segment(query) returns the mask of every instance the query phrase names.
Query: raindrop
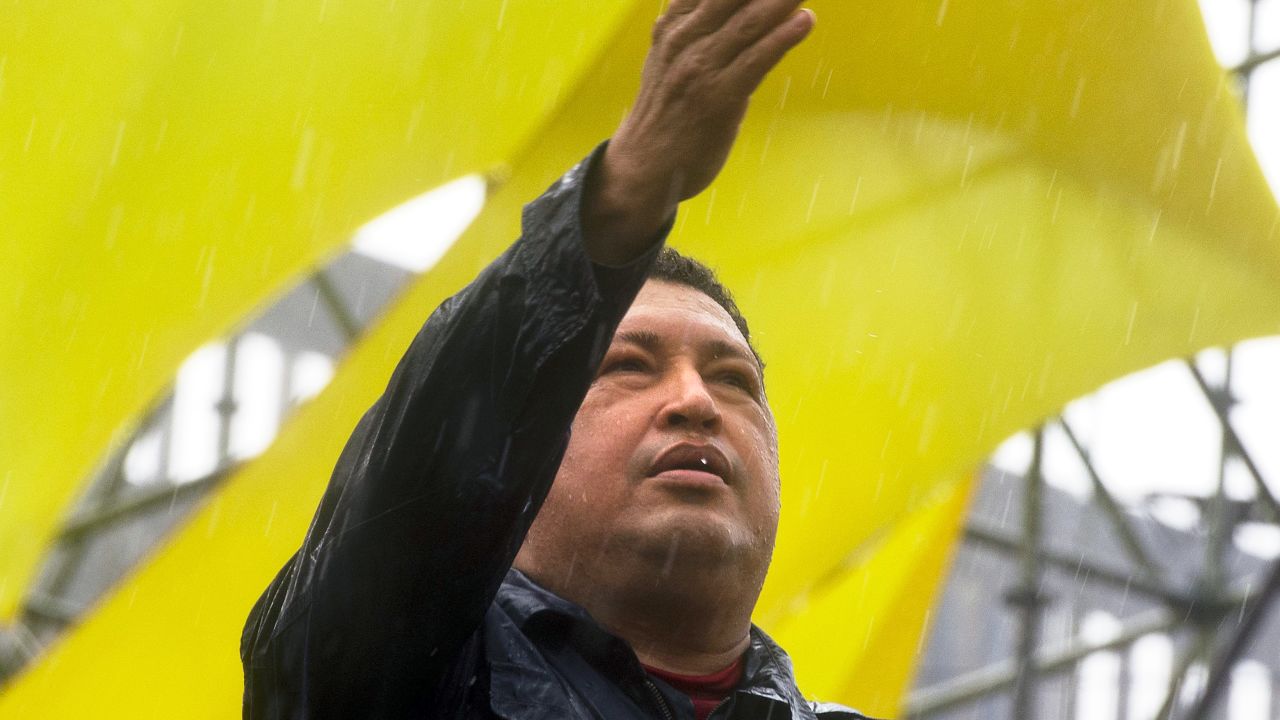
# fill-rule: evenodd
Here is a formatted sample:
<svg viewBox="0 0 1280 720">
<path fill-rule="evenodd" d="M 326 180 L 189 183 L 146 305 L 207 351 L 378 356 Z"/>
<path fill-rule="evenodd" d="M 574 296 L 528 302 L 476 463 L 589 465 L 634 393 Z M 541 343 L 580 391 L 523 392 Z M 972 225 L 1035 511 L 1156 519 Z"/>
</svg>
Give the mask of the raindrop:
<svg viewBox="0 0 1280 720">
<path fill-rule="evenodd" d="M 1216 163 L 1214 172 L 1209 191 L 1209 200 L 1208 204 L 1211 209 L 1214 200 L 1216 196 L 1217 188 L 1221 172 L 1223 162 L 1223 158 L 1219 157 Z M 1205 208 L 1207 213 L 1209 208 Z"/>
<path fill-rule="evenodd" d="M 270 513 L 264 527 L 264 536 L 270 536 L 270 535 L 279 506 L 279 502 L 273 502 Z"/>
<path fill-rule="evenodd" d="M 1077 83 L 1069 111 L 1069 117 L 1075 119 L 1078 115 L 1086 84 L 1086 78 L 1082 76 L 1078 78 Z"/>
<path fill-rule="evenodd" d="M 313 128 L 308 127 L 304 129 L 300 139 L 299 146 L 290 180 L 290 187 L 294 190 L 300 190 L 304 187 L 313 153 L 316 133 Z"/>
<path fill-rule="evenodd" d="M 857 205 L 862 183 L 862 176 L 858 176 L 849 206 L 848 214 L 853 216 Z"/>
<path fill-rule="evenodd" d="M 814 210 L 822 183 L 822 179 L 820 176 L 813 186 L 813 188 L 806 215 L 805 221 L 806 225 L 812 221 Z"/>
<path fill-rule="evenodd" d="M 117 163 L 127 125 L 123 120 L 118 123 L 117 130 L 115 137 L 108 164 L 109 167 L 114 167 Z"/>
<path fill-rule="evenodd" d="M 33 116 L 29 125 L 28 130 L 24 139 L 23 148 L 23 152 L 25 153 L 29 151 L 36 127 L 37 120 L 35 116 Z"/>
</svg>

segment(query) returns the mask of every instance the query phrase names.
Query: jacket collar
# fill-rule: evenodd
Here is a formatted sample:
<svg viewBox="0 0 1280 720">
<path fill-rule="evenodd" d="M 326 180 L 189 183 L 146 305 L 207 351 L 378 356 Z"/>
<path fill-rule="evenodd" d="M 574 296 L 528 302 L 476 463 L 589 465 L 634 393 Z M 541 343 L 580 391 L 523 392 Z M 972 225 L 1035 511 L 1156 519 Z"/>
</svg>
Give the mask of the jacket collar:
<svg viewBox="0 0 1280 720">
<path fill-rule="evenodd" d="M 597 624 L 585 609 L 575 603 L 571 602 L 540 586 L 519 570 L 513 568 L 508 571 L 495 600 L 521 629 L 525 629 L 532 619 L 543 614 L 554 614 L 576 621 Z"/>
<path fill-rule="evenodd" d="M 763 631 L 753 624 L 750 631 L 751 637 L 745 660 L 743 691 L 755 696 L 783 703 L 788 706 L 792 720 L 816 720 L 816 715 L 799 690 L 794 675 L 793 667 L 789 656 Z"/>
<path fill-rule="evenodd" d="M 617 670 L 644 672 L 626 642 L 602 629 L 584 608 L 545 589 L 517 570 L 510 569 L 497 595 L 496 602 L 523 632 L 529 635 L 537 634 L 548 625 L 570 628 L 576 644 L 586 656 L 602 659 Z M 786 718 L 793 720 L 816 720 L 817 716 L 797 688 L 790 657 L 765 633 L 753 624 L 750 631 L 750 642 L 744 658 L 744 682 L 735 697 L 735 705 L 743 702 L 760 708 L 750 716 Z"/>
</svg>

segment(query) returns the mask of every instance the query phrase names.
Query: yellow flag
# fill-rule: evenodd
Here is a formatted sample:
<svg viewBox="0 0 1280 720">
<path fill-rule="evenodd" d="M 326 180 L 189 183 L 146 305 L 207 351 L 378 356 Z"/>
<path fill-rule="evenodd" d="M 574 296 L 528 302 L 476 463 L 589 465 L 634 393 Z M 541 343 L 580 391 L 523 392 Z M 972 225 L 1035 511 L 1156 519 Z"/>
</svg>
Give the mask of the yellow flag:
<svg viewBox="0 0 1280 720">
<path fill-rule="evenodd" d="M 331 255 L 360 223 L 448 179 L 494 166 L 521 150 L 597 56 L 624 7 L 579 0 L 500 2 L 266 2 L 79 4 L 24 0 L 6 7 L 0 27 L 0 239 L 0 326 L 6 333 L 0 356 L 0 543 L 0 624 L 9 620 L 72 500 L 110 448 L 127 438 L 140 414 L 160 397 L 182 358 L 297 281 L 300 272 Z"/>
</svg>

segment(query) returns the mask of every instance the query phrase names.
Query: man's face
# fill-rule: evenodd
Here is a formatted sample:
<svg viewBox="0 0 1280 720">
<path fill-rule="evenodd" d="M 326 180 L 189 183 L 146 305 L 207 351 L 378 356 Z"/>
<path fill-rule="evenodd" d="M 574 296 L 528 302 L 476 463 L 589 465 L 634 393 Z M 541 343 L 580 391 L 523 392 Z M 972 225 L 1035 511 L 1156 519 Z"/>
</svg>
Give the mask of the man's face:
<svg viewBox="0 0 1280 720">
<path fill-rule="evenodd" d="M 776 430 L 764 395 L 761 372 L 747 344 L 727 313 L 704 293 L 682 285 L 652 281 L 644 286 L 619 328 L 596 377 L 574 421 L 571 440 L 557 477 L 523 550 L 538 555 L 535 565 L 546 571 L 562 560 L 596 550 L 614 558 L 635 554 L 672 572 L 700 568 L 757 566 L 762 580 L 771 553 L 778 519 L 779 495 Z"/>
</svg>

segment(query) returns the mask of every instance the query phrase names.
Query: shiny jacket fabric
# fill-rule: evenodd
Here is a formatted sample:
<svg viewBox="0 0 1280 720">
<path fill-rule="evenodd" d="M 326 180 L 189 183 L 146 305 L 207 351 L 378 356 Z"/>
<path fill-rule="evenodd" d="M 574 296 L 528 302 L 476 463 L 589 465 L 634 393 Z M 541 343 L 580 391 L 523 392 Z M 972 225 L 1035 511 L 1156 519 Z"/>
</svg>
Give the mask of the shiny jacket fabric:
<svg viewBox="0 0 1280 720">
<path fill-rule="evenodd" d="M 622 269 L 594 265 L 585 254 L 578 216 L 585 176 L 600 150 L 524 209 L 522 237 L 462 291 L 436 308 L 403 357 L 383 394 L 359 422 L 342 454 L 301 548 L 277 575 L 250 613 L 240 651 L 245 673 L 245 718 L 455 718 L 570 719 L 693 718 L 690 700 L 644 672 L 626 643 L 603 630 L 584 611 L 509 568 L 558 470 L 572 421 L 618 324 L 642 285 L 659 247 Z M 797 691 L 786 655 L 759 630 L 753 628 L 744 684 L 714 718 L 860 718 L 850 710 L 808 704 Z"/>
</svg>

